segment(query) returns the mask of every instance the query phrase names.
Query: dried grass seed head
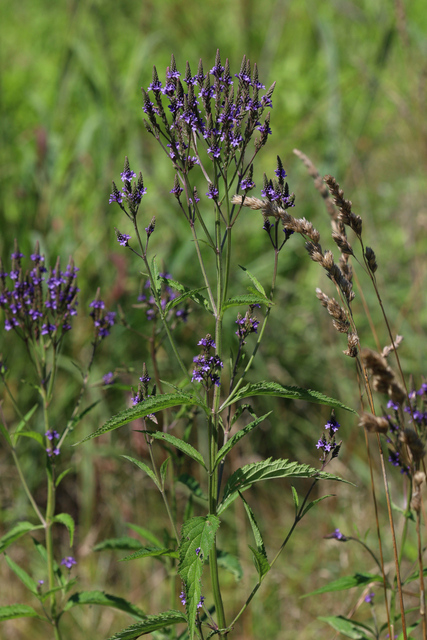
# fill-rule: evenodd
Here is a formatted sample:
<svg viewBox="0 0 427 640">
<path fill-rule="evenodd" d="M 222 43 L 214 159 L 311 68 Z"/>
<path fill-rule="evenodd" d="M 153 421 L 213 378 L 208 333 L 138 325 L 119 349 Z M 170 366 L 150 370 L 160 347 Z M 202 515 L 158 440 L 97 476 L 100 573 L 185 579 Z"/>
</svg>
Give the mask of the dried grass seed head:
<svg viewBox="0 0 427 640">
<path fill-rule="evenodd" d="M 413 459 L 415 463 L 421 461 L 425 454 L 425 450 L 422 442 L 417 434 L 412 428 L 407 428 L 399 434 L 399 440 L 405 444 L 406 444 L 409 449 Z"/>
<path fill-rule="evenodd" d="M 378 417 L 368 413 L 362 413 L 359 422 L 359 426 L 364 428 L 367 432 L 372 433 L 381 433 L 386 434 L 389 428 L 389 424 L 387 420 L 382 417 Z"/>
</svg>

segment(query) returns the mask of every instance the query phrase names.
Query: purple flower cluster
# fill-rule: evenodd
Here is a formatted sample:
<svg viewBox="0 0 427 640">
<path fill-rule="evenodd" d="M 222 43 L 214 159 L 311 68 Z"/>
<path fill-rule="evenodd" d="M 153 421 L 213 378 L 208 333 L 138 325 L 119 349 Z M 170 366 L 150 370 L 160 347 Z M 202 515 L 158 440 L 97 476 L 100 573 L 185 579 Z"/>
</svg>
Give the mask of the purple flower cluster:
<svg viewBox="0 0 427 640">
<path fill-rule="evenodd" d="M 143 196 L 147 193 L 147 189 L 144 187 L 143 178 L 141 173 L 136 181 L 132 181 L 136 177 L 136 173 L 130 169 L 128 158 L 126 156 L 124 166 L 124 170 L 121 174 L 121 179 L 123 183 L 121 192 L 113 181 L 112 186 L 112 192 L 109 199 L 110 204 L 114 202 L 118 203 L 121 208 L 126 212 L 128 216 L 134 219 L 136 216 Z M 126 209 L 126 205 L 129 209 L 129 214 Z"/>
<path fill-rule="evenodd" d="M 162 134 L 167 138 L 170 157 L 179 171 L 189 171 L 198 161 L 198 157 L 190 154 L 191 147 L 198 154 L 193 142 L 196 138 L 205 142 L 207 152 L 212 160 L 226 166 L 236 155 L 243 152 L 255 131 L 259 131 L 260 137 L 255 141 L 256 150 L 260 149 L 266 142 L 271 130 L 269 124 L 269 113 L 262 123 L 261 118 L 265 109 L 272 107 L 271 97 L 274 89 L 274 85 L 261 97 L 258 92 L 266 87 L 259 82 L 257 66 L 252 71 L 250 62 L 244 56 L 239 74 L 234 74 L 238 81 L 234 81 L 230 71 L 228 60 L 222 65 L 219 50 L 214 65 L 208 73 L 204 72 L 202 61 L 199 62 L 197 74 L 193 76 L 188 62 L 183 76 L 177 69 L 174 57 L 166 71 L 166 78 L 163 84 L 159 79 L 156 68 L 154 68 L 152 81 L 146 91 L 142 90 L 144 103 L 143 110 L 149 119 L 145 123 L 147 130 L 157 138 Z M 174 187 L 175 196 L 178 190 Z M 164 99 L 167 103 L 165 110 Z"/>
<path fill-rule="evenodd" d="M 206 337 L 201 339 L 198 343 L 198 345 L 203 346 L 203 353 L 193 358 L 194 366 L 192 381 L 201 382 L 204 384 L 207 389 L 213 385 L 220 386 L 220 371 L 223 366 L 223 364 L 218 355 L 210 355 L 210 350 L 216 348 L 215 342 L 209 334 Z"/>
<path fill-rule="evenodd" d="M 330 539 L 335 539 L 344 542 L 348 540 L 348 539 L 337 527 L 333 533 L 326 536 L 325 537 L 325 538 Z"/>
<path fill-rule="evenodd" d="M 48 430 L 45 434 L 45 435 L 50 442 L 51 446 L 46 448 L 46 452 L 49 457 L 51 457 L 56 456 L 60 454 L 60 449 L 56 446 L 55 441 L 59 440 L 60 437 L 58 432 L 55 430 Z"/>
<path fill-rule="evenodd" d="M 76 560 L 71 556 L 67 556 L 62 559 L 60 564 L 64 566 L 68 569 L 71 570 L 72 566 L 77 564 Z"/>
<path fill-rule="evenodd" d="M 77 314 L 77 294 L 79 290 L 76 285 L 77 270 L 71 258 L 65 271 L 61 271 L 59 257 L 54 268 L 47 275 L 47 270 L 44 264 L 44 256 L 40 256 L 38 243 L 35 252 L 31 255 L 32 267 L 25 272 L 21 264 L 23 256 L 15 242 L 15 250 L 11 256 L 11 269 L 8 274 L 4 269 L 0 260 L 0 307 L 4 310 L 6 331 L 15 330 L 22 339 L 39 341 L 41 336 L 49 336 L 55 344 L 58 344 L 63 334 L 71 329 L 71 318 Z"/>
<path fill-rule="evenodd" d="M 282 161 L 278 155 L 277 158 L 277 168 L 275 172 L 277 179 L 272 180 L 267 178 L 266 174 L 264 174 L 264 186 L 260 194 L 269 201 L 274 202 L 283 209 L 294 207 L 295 196 L 289 192 L 289 187 L 287 182 L 285 182 L 285 178 L 287 175 L 283 167 Z"/>
<path fill-rule="evenodd" d="M 257 333 L 257 329 L 259 325 L 259 320 L 252 315 L 255 307 L 261 308 L 259 304 L 253 304 L 255 305 L 250 305 L 248 310 L 245 315 L 238 314 L 236 324 L 238 324 L 238 328 L 235 333 L 239 338 L 241 345 L 245 345 L 247 336 L 252 333 Z"/>
<path fill-rule="evenodd" d="M 186 598 L 185 592 L 183 591 L 182 590 L 179 597 L 183 606 L 185 606 L 187 601 Z M 201 595 L 199 603 L 198 602 L 197 607 L 198 609 L 202 607 L 205 600 L 205 596 Z"/>
<path fill-rule="evenodd" d="M 144 401 L 151 396 L 148 392 L 148 384 L 151 379 L 148 375 L 146 365 L 144 362 L 143 367 L 142 375 L 139 379 L 138 390 L 136 394 L 131 398 L 133 406 L 137 405 L 144 402 Z M 148 414 L 144 417 L 148 418 L 157 423 L 157 420 L 154 414 Z M 133 394 L 134 392 L 132 388 Z"/>
<path fill-rule="evenodd" d="M 95 335 L 94 344 L 98 344 L 101 340 L 109 335 L 111 327 L 114 325 L 116 313 L 114 312 L 105 312 L 105 303 L 99 297 L 99 289 L 96 298 L 89 305 L 92 309 L 89 315 L 93 318 L 95 331 Z"/>
<path fill-rule="evenodd" d="M 142 304 L 139 306 L 146 310 L 146 315 L 148 320 L 155 320 L 158 315 L 158 309 L 154 297 L 151 292 L 151 283 L 148 278 L 142 285 L 138 300 Z M 177 297 L 177 293 L 168 285 L 163 282 L 161 289 L 161 294 L 160 294 L 162 310 L 164 311 L 168 303 L 175 299 Z M 174 314 L 176 319 L 183 322 L 187 322 L 188 312 L 188 305 L 186 301 L 170 310 L 171 317 Z M 159 276 L 165 280 L 171 280 L 172 276 L 167 273 L 160 273 Z"/>
<path fill-rule="evenodd" d="M 336 421 L 333 411 L 331 417 L 325 425 L 325 431 L 326 431 L 318 441 L 315 447 L 322 452 L 322 462 L 325 463 L 330 455 L 331 459 L 338 456 L 341 444 L 336 442 L 336 434 L 340 426 L 340 424 Z"/>
</svg>

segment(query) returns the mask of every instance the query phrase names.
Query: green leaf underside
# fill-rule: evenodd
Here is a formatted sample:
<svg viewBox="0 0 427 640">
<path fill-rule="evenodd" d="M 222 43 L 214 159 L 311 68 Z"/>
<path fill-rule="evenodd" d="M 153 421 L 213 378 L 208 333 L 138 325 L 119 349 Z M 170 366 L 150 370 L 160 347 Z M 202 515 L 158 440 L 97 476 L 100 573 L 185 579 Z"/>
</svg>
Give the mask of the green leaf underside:
<svg viewBox="0 0 427 640">
<path fill-rule="evenodd" d="M 201 579 L 203 570 L 204 562 L 208 555 L 214 541 L 220 522 L 218 518 L 212 514 L 205 517 L 197 516 L 190 519 L 182 525 L 181 534 L 181 541 L 179 549 L 179 554 L 180 560 L 178 568 L 178 572 L 182 580 L 185 587 L 186 603 L 186 608 L 188 620 L 190 640 L 194 637 L 197 608 L 201 595 Z"/>
<path fill-rule="evenodd" d="M 268 299 L 264 297 L 257 295 L 248 293 L 243 295 L 235 296 L 226 300 L 223 305 L 223 310 L 233 307 L 242 306 L 246 306 L 258 304 L 263 305 L 270 307 L 274 304 Z"/>
<path fill-rule="evenodd" d="M 145 528 L 135 524 L 131 523 L 127 523 L 127 525 L 130 529 L 134 531 L 143 538 L 150 542 L 155 546 L 160 547 L 163 545 L 158 538 L 150 531 Z"/>
<path fill-rule="evenodd" d="M 260 580 L 267 574 L 270 569 L 270 566 L 265 556 L 252 546 L 248 545 L 249 549 L 252 551 L 254 564 L 256 569 L 258 573 L 259 579 Z"/>
<path fill-rule="evenodd" d="M 132 560 L 140 558 L 149 557 L 156 557 L 163 556 L 175 558 L 179 558 L 179 552 L 172 549 L 155 547 L 143 547 L 132 554 L 121 559 L 121 561 L 125 561 Z"/>
<path fill-rule="evenodd" d="M 306 506 L 301 515 L 301 518 L 305 516 L 309 510 L 315 506 L 318 503 L 326 499 L 331 497 L 335 497 L 335 494 L 328 494 L 323 496 L 322 496 L 317 499 L 312 501 Z"/>
<path fill-rule="evenodd" d="M 61 513 L 54 516 L 54 521 L 63 524 L 67 529 L 69 533 L 70 541 L 70 548 L 72 547 L 75 527 L 75 524 L 72 516 L 66 513 Z"/>
<path fill-rule="evenodd" d="M 85 605 L 91 605 L 108 606 L 122 611 L 127 613 L 138 620 L 144 620 L 146 617 L 144 613 L 141 609 L 122 598 L 100 591 L 81 591 L 73 594 L 68 600 L 64 607 L 64 612 L 76 606 Z"/>
<path fill-rule="evenodd" d="M 147 398 L 144 402 L 123 411 L 109 419 L 106 423 L 94 432 L 76 444 L 80 444 L 98 436 L 116 429 L 132 421 L 171 407 L 186 405 L 195 405 L 204 407 L 204 404 L 194 396 L 181 393 L 179 394 L 163 394 Z"/>
<path fill-rule="evenodd" d="M 142 543 L 135 539 L 129 536 L 122 536 L 117 538 L 107 539 L 97 544 L 93 549 L 93 551 L 97 552 L 108 549 L 109 550 L 138 550 L 144 547 L 143 546 Z"/>
<path fill-rule="evenodd" d="M 303 598 L 314 595 L 323 593 L 346 590 L 355 587 L 363 587 L 373 582 L 383 582 L 382 576 L 368 573 L 356 573 L 350 576 L 346 576 L 329 583 L 323 587 L 302 596 Z"/>
<path fill-rule="evenodd" d="M 260 580 L 270 569 L 264 544 L 261 533 L 253 512 L 251 508 L 242 495 L 240 493 L 240 497 L 242 500 L 250 522 L 254 537 L 256 546 L 256 550 L 250 546 L 250 548 L 254 556 L 254 562 L 258 572 Z"/>
<path fill-rule="evenodd" d="M 339 401 L 329 397 L 317 391 L 291 386 L 284 387 L 278 383 L 265 381 L 256 383 L 251 383 L 240 389 L 236 393 L 231 396 L 231 400 L 226 400 L 219 410 L 222 410 L 230 404 L 245 398 L 253 396 L 266 395 L 306 401 L 314 403 L 323 404 L 335 408 L 341 408 L 356 414 L 356 411 L 348 407 Z"/>
<path fill-rule="evenodd" d="M 342 616 L 319 616 L 318 619 L 329 624 L 334 629 L 347 637 L 357 640 L 364 640 L 376 635 L 374 633 L 368 626 L 362 624 L 348 619 Z"/>
<path fill-rule="evenodd" d="M 38 619 L 45 620 L 45 618 L 41 616 L 30 606 L 22 604 L 16 604 L 12 605 L 0 606 L 0 621 L 6 621 L 6 620 L 24 617 L 37 617 Z"/>
<path fill-rule="evenodd" d="M 295 461 L 290 461 L 286 459 L 280 459 L 274 460 L 271 458 L 263 461 L 249 464 L 242 467 L 232 474 L 225 485 L 223 498 L 217 510 L 218 515 L 224 511 L 236 498 L 239 491 L 244 491 L 256 482 L 269 479 L 288 478 L 316 478 L 324 480 L 332 480 L 344 482 L 348 484 L 353 484 L 337 476 L 324 472 L 322 472 L 305 464 L 300 464 Z"/>
<path fill-rule="evenodd" d="M 138 637 L 169 626 L 180 623 L 184 623 L 187 621 L 184 614 L 175 610 L 171 610 L 155 615 L 147 615 L 143 622 L 139 622 L 118 632 L 113 636 L 112 636 L 107 640 L 133 640 Z"/>
<path fill-rule="evenodd" d="M 206 495 L 203 492 L 199 484 L 195 478 L 190 475 L 185 473 L 180 475 L 177 479 L 177 481 L 183 484 L 191 491 L 193 495 L 201 499 L 206 500 L 208 499 Z"/>
<path fill-rule="evenodd" d="M 34 525 L 27 521 L 22 521 L 16 525 L 0 539 L 0 552 L 3 552 L 8 546 L 28 532 L 43 528 L 43 525 Z"/>
<path fill-rule="evenodd" d="M 17 437 L 26 437 L 30 438 L 34 440 L 43 447 L 44 447 L 44 437 L 40 433 L 33 431 L 20 431 Z"/>
<path fill-rule="evenodd" d="M 273 412 L 269 412 L 253 421 L 235 434 L 230 439 L 218 452 L 215 459 L 214 468 L 215 469 L 219 463 L 235 445 L 242 438 L 249 433 L 269 416 Z"/>
<path fill-rule="evenodd" d="M 205 462 L 201 454 L 193 447 L 189 444 L 178 438 L 170 434 L 158 431 L 152 432 L 150 431 L 146 431 L 150 436 L 160 441 L 163 441 L 174 446 L 181 451 L 186 454 L 200 464 L 206 469 L 207 469 Z"/>
</svg>

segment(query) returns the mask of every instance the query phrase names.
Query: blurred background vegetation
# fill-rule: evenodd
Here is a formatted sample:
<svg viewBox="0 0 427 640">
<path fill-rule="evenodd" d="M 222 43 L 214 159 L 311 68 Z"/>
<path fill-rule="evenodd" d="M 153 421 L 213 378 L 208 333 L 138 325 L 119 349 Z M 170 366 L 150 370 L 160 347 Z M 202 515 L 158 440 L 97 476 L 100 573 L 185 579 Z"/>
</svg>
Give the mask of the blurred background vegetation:
<svg viewBox="0 0 427 640">
<path fill-rule="evenodd" d="M 209 70 L 218 47 L 237 74 L 243 54 L 259 64 L 260 78 L 267 87 L 276 80 L 271 117 L 272 137 L 257 159 L 254 177 L 260 191 L 263 171 L 271 176 L 279 153 L 296 196 L 295 216 L 308 218 L 321 233 L 322 246 L 333 248 L 324 204 L 293 149 L 302 149 L 323 173 L 333 174 L 363 220 L 365 242 L 374 248 L 379 263 L 378 283 L 394 331 L 406 337 L 400 352 L 404 370 L 418 381 L 425 370 L 424 338 L 427 321 L 425 298 L 427 209 L 426 202 L 427 136 L 427 14 L 423 0 L 334 0 L 325 3 L 314 0 L 206 0 L 202 3 L 192 0 L 71 0 L 54 3 L 41 0 L 2 4 L 0 123 L 0 256 L 8 261 L 15 237 L 27 257 L 38 240 L 49 264 L 72 255 L 80 270 L 81 314 L 65 353 L 55 417 L 59 426 L 69 415 L 80 377 L 70 361 L 87 361 L 91 332 L 86 312 L 98 286 L 109 308 L 122 307 L 129 323 L 143 333 L 151 331 L 142 311 L 135 308 L 140 282 L 140 264 L 117 244 L 113 226 L 130 233 L 119 207 L 107 204 L 112 180 L 118 181 L 126 154 L 134 171 L 142 171 L 148 192 L 139 213 L 145 220 L 158 219 L 151 248 L 166 271 L 186 284 L 193 285 L 192 248 L 184 222 L 169 191 L 173 185 L 172 167 L 142 125 L 140 87 L 149 85 L 154 64 L 161 78 L 173 52 L 181 71 L 188 59 L 194 72 L 201 57 Z M 330 631 L 316 619 L 316 615 L 346 613 L 356 596 L 336 599 L 326 595 L 300 600 L 300 596 L 360 564 L 359 551 L 321 538 L 336 527 L 365 535 L 373 523 L 365 487 L 368 474 L 362 437 L 352 416 L 341 413 L 343 454 L 334 471 L 357 483 L 360 488 L 336 487 L 338 496 L 303 523 L 286 556 L 240 625 L 238 638 L 330 637 Z M 126 427 L 103 442 L 94 441 L 68 452 L 74 471 L 63 484 L 61 510 L 69 510 L 78 522 L 76 554 L 80 588 L 100 588 L 132 600 L 148 612 L 165 609 L 164 572 L 160 564 L 119 565 L 117 554 L 93 554 L 93 545 L 106 537 L 126 533 L 125 522 L 149 523 L 160 533 L 165 523 L 149 481 L 117 457 L 122 452 L 144 455 L 143 443 Z M 276 305 L 252 379 L 265 378 L 318 390 L 359 409 L 354 363 L 342 355 L 345 344 L 313 294 L 317 286 L 335 295 L 323 272 L 309 260 L 300 237 L 291 239 L 281 257 Z M 268 401 L 275 411 L 269 422 L 241 451 L 235 465 L 274 453 L 317 465 L 315 445 L 328 416 L 326 407 Z M 123 381 L 136 385 L 142 362 L 150 360 L 146 341 L 117 326 L 97 359 L 93 380 L 118 367 L 135 368 Z M 236 250 L 236 279 L 243 287 L 247 284 L 237 265 L 242 263 L 268 287 L 273 256 L 258 215 L 248 212 Z M 289 521 L 290 500 L 281 484 L 253 491 L 251 498 L 271 552 L 281 544 Z M 68 639 L 85 636 L 101 640 L 132 621 L 123 615 L 94 608 L 69 619 Z M 0 526 L 7 528 L 16 520 L 31 517 L 14 469 L 3 448 Z M 25 408 L 31 407 L 32 388 L 20 381 L 28 374 L 24 351 L 13 337 L 1 332 L 1 348 Z M 104 399 L 78 431 L 78 440 L 125 406 L 129 399 L 119 388 L 106 393 L 94 385 L 87 400 Z M 251 589 L 253 570 L 245 549 L 250 537 L 241 508 L 226 525 L 238 533 L 238 551 L 244 567 L 243 594 Z M 12 621 L 1 628 L 8 639 L 46 638 L 38 622 Z M 43 487 L 43 457 L 29 443 L 25 469 L 35 490 Z M 193 314 L 179 335 L 189 362 L 194 353 L 198 319 Z M 376 347 L 358 294 L 353 310 L 364 346 Z M 371 290 L 361 281 L 382 346 L 389 341 Z M 11 578 L 6 592 L 0 587 L 1 603 L 24 602 L 20 584 Z M 239 601 L 232 578 L 225 578 L 230 606 Z M 26 559 L 31 543 L 13 549 L 17 563 Z M 163 379 L 171 368 L 167 349 L 160 354 Z M 1 584 L 9 580 L 6 566 L 0 563 Z M 57 542 L 67 556 L 66 539 Z"/>
</svg>

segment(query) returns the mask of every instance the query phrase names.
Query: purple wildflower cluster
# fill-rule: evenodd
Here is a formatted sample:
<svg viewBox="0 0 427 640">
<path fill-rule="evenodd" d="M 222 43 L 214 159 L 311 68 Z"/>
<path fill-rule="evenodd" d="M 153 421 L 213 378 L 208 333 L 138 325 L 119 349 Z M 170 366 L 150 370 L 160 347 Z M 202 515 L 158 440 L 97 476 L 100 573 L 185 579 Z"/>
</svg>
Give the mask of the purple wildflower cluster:
<svg viewBox="0 0 427 640">
<path fill-rule="evenodd" d="M 277 168 L 274 172 L 277 178 L 273 180 L 267 178 L 266 174 L 264 174 L 264 186 L 261 192 L 262 197 L 266 198 L 270 202 L 274 202 L 281 208 L 286 209 L 294 206 L 295 196 L 289 192 L 289 187 L 287 182 L 285 182 L 285 178 L 287 175 L 279 156 L 277 156 Z"/>
<path fill-rule="evenodd" d="M 238 324 L 238 328 L 235 333 L 239 338 L 240 343 L 243 345 L 246 343 L 246 339 L 249 334 L 253 333 L 257 333 L 257 329 L 259 325 L 259 320 L 252 315 L 255 307 L 260 308 L 260 304 L 255 304 L 250 306 L 244 317 L 239 313 L 237 317 L 236 324 Z"/>
<path fill-rule="evenodd" d="M 64 566 L 68 569 L 71 570 L 72 566 L 77 564 L 76 560 L 71 556 L 67 556 L 62 559 L 60 564 Z"/>
<path fill-rule="evenodd" d="M 202 61 L 199 62 L 197 74 L 193 76 L 188 62 L 184 76 L 177 70 L 175 59 L 172 55 L 171 64 L 167 69 L 165 83 L 160 82 L 155 66 L 152 81 L 146 90 L 142 90 L 144 102 L 143 109 L 148 118 L 145 124 L 148 131 L 158 139 L 161 135 L 166 137 L 169 155 L 178 171 L 186 173 L 199 162 L 195 140 L 204 140 L 208 156 L 221 166 L 227 166 L 244 151 L 256 130 L 261 134 L 255 143 L 256 152 L 264 146 L 271 131 L 269 124 L 269 113 L 262 123 L 261 118 L 265 109 L 272 107 L 271 97 L 274 89 L 274 85 L 261 97 L 259 91 L 266 88 L 259 82 L 257 66 L 252 71 L 250 62 L 244 56 L 239 74 L 235 74 L 236 83 L 230 71 L 228 60 L 222 65 L 219 50 L 216 56 L 215 63 L 208 73 L 204 72 Z M 215 198 L 215 186 L 208 190 L 208 197 Z M 179 197 L 180 185 L 174 185 L 173 193 Z M 167 109 L 162 103 L 167 100 Z M 241 188 L 252 188 L 246 185 Z"/>
<path fill-rule="evenodd" d="M 346 542 L 348 539 L 340 530 L 338 527 L 334 532 L 326 536 L 325 537 L 325 538 L 330 539 L 334 539 L 338 540 L 342 542 Z"/>
<path fill-rule="evenodd" d="M 187 601 L 186 598 L 185 592 L 183 591 L 182 590 L 179 597 L 183 606 L 185 606 Z M 205 596 L 201 595 L 199 603 L 198 602 L 197 607 L 198 609 L 202 607 L 205 600 Z"/>
<path fill-rule="evenodd" d="M 50 428 L 45 434 L 46 438 L 50 441 L 51 446 L 46 448 L 46 452 L 49 457 L 51 457 L 56 456 L 60 454 L 60 450 L 56 445 L 56 441 L 60 439 L 59 433 L 55 430 L 51 430 Z"/>
<path fill-rule="evenodd" d="M 93 318 L 95 330 L 94 344 L 98 344 L 101 340 L 109 335 L 111 327 L 114 325 L 116 313 L 114 312 L 105 312 L 105 303 L 99 297 L 99 289 L 95 298 L 89 305 L 92 309 L 89 315 Z"/>
<path fill-rule="evenodd" d="M 315 447 L 322 452 L 322 462 L 325 464 L 330 454 L 330 459 L 337 457 L 341 446 L 341 442 L 337 443 L 336 440 L 336 434 L 340 426 L 340 424 L 336 421 L 333 411 L 331 417 L 325 425 L 325 431 L 326 431 L 318 441 Z"/>
<path fill-rule="evenodd" d="M 142 375 L 139 379 L 138 389 L 136 394 L 132 388 L 132 391 L 135 395 L 131 398 L 133 406 L 143 403 L 146 399 L 150 397 L 148 390 L 148 384 L 151 379 L 147 372 L 146 364 L 144 362 L 143 367 Z M 154 414 L 148 414 L 146 417 L 157 423 L 157 420 Z M 153 394 L 150 395 L 155 395 L 155 389 L 153 389 Z"/>
<path fill-rule="evenodd" d="M 158 310 L 154 296 L 150 293 L 151 287 L 151 283 L 148 278 L 142 285 L 138 300 L 141 304 L 140 306 L 146 310 L 146 315 L 148 320 L 155 320 L 158 315 Z M 162 309 L 164 312 L 166 305 L 177 297 L 177 293 L 168 285 L 163 282 L 160 295 Z M 174 315 L 176 319 L 183 322 L 187 322 L 188 312 L 188 302 L 184 302 L 170 311 L 171 315 Z M 165 280 L 171 280 L 172 276 L 167 273 L 160 273 L 159 276 Z"/>
<path fill-rule="evenodd" d="M 419 461 L 424 455 L 424 445 L 427 434 L 427 383 L 423 383 L 418 390 L 413 389 L 409 394 L 409 399 L 404 406 L 393 400 L 388 401 L 387 408 L 392 410 L 393 414 L 384 415 L 390 425 L 386 438 L 388 444 L 389 462 L 394 466 L 400 468 L 401 474 L 410 475 L 411 471 L 410 460 Z M 408 414 L 407 425 L 402 421 L 404 413 Z"/>
<path fill-rule="evenodd" d="M 192 377 L 192 381 L 203 382 L 207 390 L 212 385 L 220 386 L 220 371 L 223 366 L 223 364 L 218 355 L 210 355 L 211 349 L 215 349 L 216 345 L 210 334 L 207 334 L 206 337 L 201 339 L 198 343 L 198 345 L 203 346 L 203 353 L 192 359 L 195 365 Z"/>
<path fill-rule="evenodd" d="M 6 331 L 14 330 L 22 339 L 39 341 L 41 336 L 49 336 L 55 344 L 58 344 L 64 334 L 71 329 L 71 317 L 77 314 L 77 294 L 79 290 L 76 285 L 77 270 L 71 258 L 65 271 L 61 270 L 59 257 L 54 269 L 50 268 L 49 275 L 44 264 L 44 256 L 40 255 L 38 243 L 34 252 L 31 256 L 32 265 L 30 269 L 25 271 L 21 263 L 24 256 L 15 241 L 15 250 L 11 255 L 11 269 L 8 274 L 4 269 L 0 260 L 0 306 L 4 310 Z"/>
<path fill-rule="evenodd" d="M 121 192 L 113 181 L 113 186 L 109 201 L 110 204 L 114 202 L 118 203 L 121 208 L 129 217 L 133 219 L 136 217 L 142 198 L 147 192 L 147 190 L 144 186 L 142 174 L 140 172 L 138 179 L 135 181 L 132 180 L 137 177 L 135 172 L 130 169 L 128 158 L 125 158 L 124 170 L 121 174 L 121 178 L 123 185 Z M 127 205 L 129 212 L 129 214 L 126 208 Z"/>
</svg>

